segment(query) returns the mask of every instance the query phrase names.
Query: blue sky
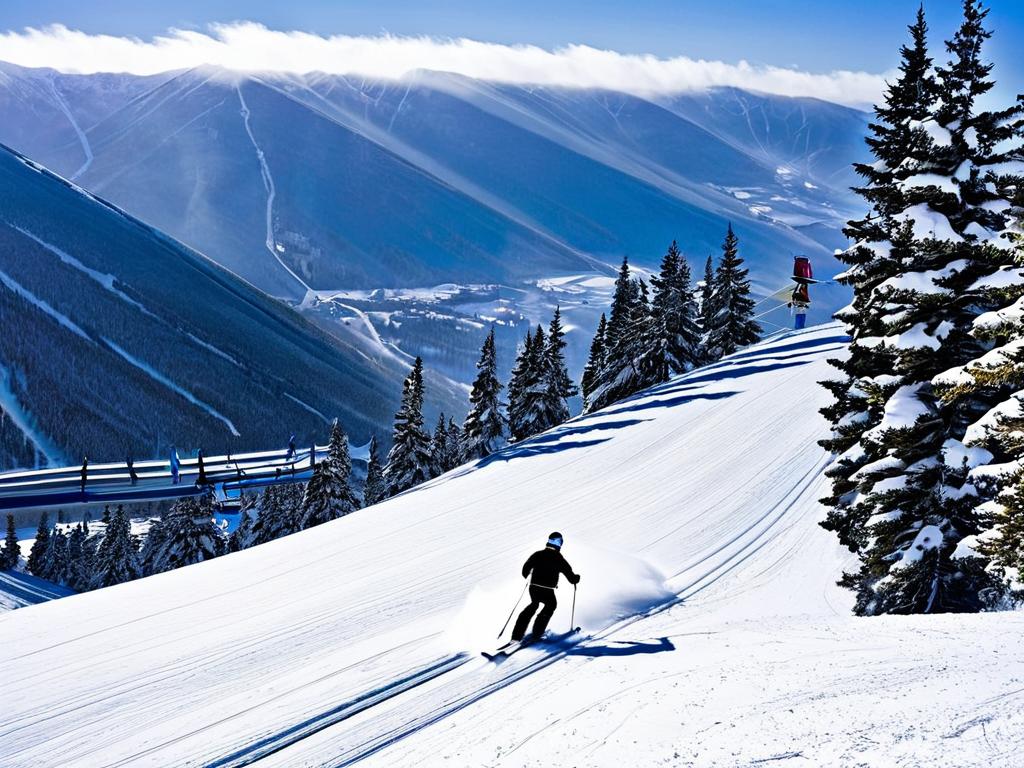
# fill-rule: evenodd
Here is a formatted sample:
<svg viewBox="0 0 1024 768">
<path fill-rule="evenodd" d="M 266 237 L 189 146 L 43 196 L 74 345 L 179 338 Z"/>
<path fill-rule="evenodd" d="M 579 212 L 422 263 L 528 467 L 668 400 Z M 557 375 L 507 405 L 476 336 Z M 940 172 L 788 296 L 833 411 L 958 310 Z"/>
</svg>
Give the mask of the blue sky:
<svg viewBox="0 0 1024 768">
<path fill-rule="evenodd" d="M 854 0 L 846 3 L 815 0 L 642 0 L 631 2 L 520 0 L 514 3 L 489 0 L 458 0 L 442 3 L 408 0 L 247 0 L 174 0 L 166 2 L 107 0 L 5 0 L 0 18 L 0 30 L 17 30 L 57 23 L 92 34 L 131 35 L 146 39 L 174 28 L 205 30 L 211 22 L 256 21 L 276 30 L 302 30 L 324 35 L 423 35 L 467 38 L 506 44 L 533 44 L 549 49 L 574 42 L 625 53 L 678 56 L 791 67 L 815 73 L 841 69 L 878 73 L 891 69 L 898 60 L 898 46 L 906 39 L 905 26 L 912 21 L 918 0 Z M 1018 49 L 1024 37 L 1024 3 L 1019 0 L 992 0 L 990 21 L 997 34 L 987 50 L 1006 94 L 1024 89 L 1024 58 Z M 942 57 L 941 38 L 955 30 L 959 15 L 959 0 L 932 0 L 926 3 L 937 58 Z"/>
</svg>

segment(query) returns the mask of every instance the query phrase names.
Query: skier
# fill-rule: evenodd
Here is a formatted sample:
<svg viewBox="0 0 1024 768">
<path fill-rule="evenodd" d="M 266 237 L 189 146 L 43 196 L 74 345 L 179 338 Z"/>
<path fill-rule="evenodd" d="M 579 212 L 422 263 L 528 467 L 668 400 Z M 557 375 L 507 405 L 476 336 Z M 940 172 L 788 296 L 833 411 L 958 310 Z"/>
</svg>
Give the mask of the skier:
<svg viewBox="0 0 1024 768">
<path fill-rule="evenodd" d="M 131 484 L 133 486 L 137 485 L 138 477 L 135 471 L 133 458 L 131 453 L 129 453 L 126 458 L 126 462 Z"/>
<path fill-rule="evenodd" d="M 296 447 L 295 436 L 296 435 L 292 434 L 289 439 L 288 443 L 288 447 L 286 455 L 286 460 L 290 460 L 295 457 L 296 451 Z"/>
<path fill-rule="evenodd" d="M 576 585 L 580 580 L 580 576 L 574 573 L 560 551 L 563 543 L 563 536 L 558 532 L 552 532 L 549 537 L 545 548 L 532 554 L 524 564 L 522 572 L 524 578 L 531 577 L 529 592 L 531 601 L 519 615 L 512 633 L 512 640 L 516 642 L 523 640 L 528 624 L 540 605 L 543 605 L 533 626 L 531 641 L 535 642 L 541 639 L 557 606 L 555 591 L 560 573 L 564 575 L 571 584 Z"/>
<path fill-rule="evenodd" d="M 198 476 L 196 482 L 197 487 L 201 487 L 207 485 L 207 480 L 204 459 L 203 451 L 200 449 L 197 454 L 198 464 Z"/>
<path fill-rule="evenodd" d="M 83 462 L 80 473 L 81 477 L 81 493 L 84 494 L 86 485 L 87 478 L 88 458 L 83 456 Z"/>
</svg>

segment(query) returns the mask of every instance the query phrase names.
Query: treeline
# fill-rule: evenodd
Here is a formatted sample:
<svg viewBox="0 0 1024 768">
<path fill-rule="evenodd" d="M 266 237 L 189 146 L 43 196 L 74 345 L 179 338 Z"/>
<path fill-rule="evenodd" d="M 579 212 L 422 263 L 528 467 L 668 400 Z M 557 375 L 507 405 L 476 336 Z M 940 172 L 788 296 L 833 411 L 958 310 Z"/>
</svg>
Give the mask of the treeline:
<svg viewBox="0 0 1024 768">
<path fill-rule="evenodd" d="M 596 410 L 695 367 L 712 362 L 758 340 L 761 330 L 753 314 L 755 303 L 751 297 L 748 275 L 738 251 L 738 240 L 730 224 L 722 248 L 722 255 L 716 267 L 710 256 L 706 262 L 703 281 L 694 288 L 688 263 L 674 240 L 662 260 L 658 275 L 651 277 L 650 288 L 642 278 L 631 277 L 628 259 L 624 259 L 616 282 L 610 314 L 601 316 L 583 375 L 581 385 L 586 411 Z"/>
<path fill-rule="evenodd" d="M 899 76 L 890 84 L 866 139 L 876 161 L 855 167 L 865 182 L 858 192 L 870 205 L 870 213 L 846 226 L 854 245 L 839 256 L 849 267 L 839 279 L 854 289 L 853 303 L 838 314 L 853 338 L 847 357 L 832 362 L 842 375 L 824 383 L 836 398 L 823 412 L 833 425 L 831 437 L 821 443 L 839 456 L 827 472 L 832 482 L 826 526 L 861 560 L 840 582 L 856 592 L 856 612 L 862 615 L 976 611 L 1007 606 L 1024 595 L 1024 440 L 1024 321 L 1024 285 L 1021 217 L 1024 206 L 1024 97 L 1005 109 L 984 109 L 979 101 L 995 86 L 981 49 L 992 33 L 984 26 L 988 11 L 976 0 L 964 0 L 962 25 L 946 43 L 947 63 L 936 66 L 929 51 L 924 11 L 919 11 L 902 54 Z"/>
<path fill-rule="evenodd" d="M 493 327 L 483 344 L 470 397 L 470 410 L 461 428 L 442 414 L 432 436 L 423 426 L 423 361 L 418 357 L 403 386 L 402 406 L 395 418 L 392 448 L 383 467 L 372 451 L 369 469 L 367 498 L 377 501 L 422 483 L 466 461 L 486 457 L 507 443 L 525 440 L 566 421 L 571 416 L 568 401 L 582 392 L 586 411 L 598 409 L 696 366 L 716 360 L 758 340 L 761 330 L 755 318 L 748 273 L 739 254 L 738 239 L 729 225 L 717 265 L 708 257 L 703 281 L 693 286 L 689 264 L 673 241 L 650 284 L 631 275 L 628 259 L 624 259 L 618 276 L 609 314 L 601 317 L 579 388 L 568 374 L 564 356 L 566 345 L 560 311 L 557 307 L 546 330 L 542 324 L 527 332 L 505 388 L 498 376 Z"/>
</svg>

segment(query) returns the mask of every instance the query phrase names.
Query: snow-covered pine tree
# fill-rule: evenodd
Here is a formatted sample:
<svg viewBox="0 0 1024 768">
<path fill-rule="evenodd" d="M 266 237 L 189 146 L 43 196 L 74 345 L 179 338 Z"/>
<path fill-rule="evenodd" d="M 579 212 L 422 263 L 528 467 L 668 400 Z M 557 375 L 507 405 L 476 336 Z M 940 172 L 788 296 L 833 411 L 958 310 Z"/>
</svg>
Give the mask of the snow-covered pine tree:
<svg viewBox="0 0 1024 768">
<path fill-rule="evenodd" d="M 44 554 L 41 578 L 57 584 L 63 584 L 68 565 L 68 544 L 67 537 L 61 528 L 55 527 L 50 534 Z"/>
<path fill-rule="evenodd" d="M 591 343 L 588 359 L 583 371 L 581 381 L 581 391 L 584 403 L 584 411 L 590 410 L 590 401 L 606 362 L 606 340 L 607 324 L 606 315 L 602 313 L 594 336 Z"/>
<path fill-rule="evenodd" d="M 985 493 L 974 484 L 969 471 L 992 456 L 987 451 L 965 447 L 966 427 L 1006 398 L 1009 392 L 986 387 L 949 394 L 949 374 L 985 353 L 985 346 L 970 333 L 976 315 L 1001 306 L 992 287 L 1020 281 L 1020 275 L 1000 268 L 1007 263 L 1007 242 L 999 240 L 1009 202 L 997 200 L 1002 183 L 994 174 L 998 161 L 993 138 L 1008 129 L 1000 120 L 975 110 L 975 98 L 991 88 L 988 65 L 981 64 L 980 49 L 988 34 L 982 23 L 986 13 L 975 0 L 965 0 L 963 26 L 948 45 L 951 63 L 938 71 L 939 99 L 932 116 L 911 127 L 916 148 L 891 172 L 896 192 L 889 199 L 888 218 L 880 217 L 875 249 L 890 258 L 888 242 L 902 249 L 895 273 L 876 285 L 853 314 L 858 325 L 877 325 L 873 331 L 855 333 L 855 344 L 893 357 L 892 378 L 881 378 L 881 418 L 848 450 L 860 467 L 853 476 L 856 486 L 845 498 L 855 500 L 851 517 L 861 530 L 850 537 L 860 544 L 861 568 L 843 579 L 857 593 L 858 614 L 966 611 L 983 608 L 997 583 L 984 569 L 985 559 L 957 548 L 961 541 L 979 532 L 979 505 Z"/>
<path fill-rule="evenodd" d="M 701 343 L 700 352 L 701 364 L 713 362 L 710 351 L 707 346 L 708 335 L 714 324 L 714 319 L 717 312 L 714 300 L 714 270 L 713 257 L 709 255 L 705 263 L 704 276 L 698 287 L 700 299 L 698 309 L 699 325 L 701 332 Z"/>
<path fill-rule="evenodd" d="M 748 270 L 743 268 L 743 261 L 738 252 L 738 239 L 729 223 L 722 249 L 723 253 L 715 272 L 711 302 L 714 312 L 710 327 L 706 331 L 706 347 L 709 355 L 714 359 L 719 359 L 755 342 L 760 338 L 761 328 L 754 318 L 755 301 L 751 298 Z"/>
<path fill-rule="evenodd" d="M 423 429 L 423 416 L 422 412 L 424 396 L 423 365 L 421 358 L 417 357 L 413 367 L 403 384 L 403 393 L 400 408 L 395 417 L 392 444 L 384 474 L 389 497 L 402 492 L 429 479 L 431 462 L 429 437 Z"/>
<path fill-rule="evenodd" d="M 244 508 L 239 512 L 239 521 L 238 525 L 229 537 L 228 544 L 228 552 L 238 552 L 253 546 L 255 542 L 255 519 L 254 514 L 256 510 Z"/>
<path fill-rule="evenodd" d="M 14 570 L 18 565 L 20 558 L 20 549 L 16 533 L 15 521 L 13 514 L 8 514 L 6 521 L 6 536 L 3 550 L 0 553 L 0 570 Z"/>
<path fill-rule="evenodd" d="M 636 373 L 621 396 L 627 396 L 648 387 L 668 380 L 670 372 L 668 353 L 668 333 L 665 323 L 666 317 L 654 312 L 650 304 L 649 293 L 646 283 L 641 278 L 638 282 L 638 301 L 635 312 L 632 336 L 635 344 L 634 365 Z"/>
<path fill-rule="evenodd" d="M 477 374 L 470 393 L 470 409 L 463 424 L 462 437 L 461 459 L 468 461 L 486 457 L 501 448 L 507 441 L 507 421 L 500 397 L 502 386 L 498 378 L 495 336 L 493 325 L 482 346 L 477 366 Z"/>
<path fill-rule="evenodd" d="M 130 520 L 122 507 L 118 507 L 112 516 L 97 550 L 94 569 L 90 587 L 96 589 L 115 585 L 139 578 L 142 574 L 142 568 L 131 532 Z"/>
<path fill-rule="evenodd" d="M 442 410 L 439 414 L 433 433 L 429 434 L 430 440 L 430 448 L 431 462 L 430 471 L 431 477 L 436 477 L 442 474 L 446 471 L 444 468 L 448 462 L 446 454 L 447 452 L 447 423 L 445 415 Z"/>
<path fill-rule="evenodd" d="M 387 499 L 386 487 L 383 474 L 383 469 L 380 458 L 378 445 L 376 437 L 372 436 L 370 441 L 366 480 L 364 486 L 363 506 L 368 507 Z"/>
<path fill-rule="evenodd" d="M 662 381 L 668 378 L 668 373 L 681 373 L 689 370 L 700 363 L 701 332 L 697 314 L 697 306 L 692 293 L 690 267 L 680 251 L 674 239 L 662 259 L 659 274 L 651 279 L 653 289 L 652 312 L 655 328 L 662 336 L 662 359 L 657 362 L 656 381 Z"/>
<path fill-rule="evenodd" d="M 269 485 L 265 488 L 260 495 L 255 507 L 256 515 L 252 527 L 252 537 L 253 545 L 265 543 L 292 532 L 291 530 L 286 530 L 289 526 L 283 514 L 279 493 L 283 490 L 282 486 Z"/>
<path fill-rule="evenodd" d="M 151 527 L 142 551 L 143 570 L 146 575 L 161 573 L 214 558 L 226 553 L 227 543 L 223 530 L 216 524 L 213 513 L 211 496 L 205 495 L 201 497 L 183 497 L 176 502 L 169 513 Z"/>
<path fill-rule="evenodd" d="M 568 415 L 567 406 L 561 394 L 562 383 L 557 373 L 552 370 L 550 352 L 543 327 L 539 324 L 534 331 L 528 334 L 510 381 L 508 415 L 509 427 L 513 440 L 521 441 L 561 423 Z"/>
<path fill-rule="evenodd" d="M 451 463 L 445 470 L 448 471 L 458 466 L 464 461 L 463 456 L 463 436 L 461 427 L 455 422 L 454 418 L 449 418 L 446 431 L 447 443 L 447 454 L 450 459 Z"/>
<path fill-rule="evenodd" d="M 596 410 L 637 391 L 640 372 L 637 367 L 643 343 L 640 335 L 650 308 L 645 304 L 641 305 L 640 283 L 630 277 L 628 260 L 624 259 L 616 281 L 611 310 L 605 333 L 604 365 L 597 377 L 587 403 L 589 411 Z"/>
<path fill-rule="evenodd" d="M 67 561 L 62 583 L 76 591 L 84 591 L 88 589 L 91 578 L 91 563 L 86 562 L 85 549 L 86 534 L 80 524 L 72 529 L 67 539 Z"/>
<path fill-rule="evenodd" d="M 899 182 L 917 171 L 910 170 L 926 159 L 932 145 L 923 126 L 934 110 L 937 88 L 927 47 L 927 27 L 922 8 L 910 28 L 911 43 L 901 48 L 900 76 L 888 86 L 883 104 L 875 107 L 876 118 L 869 126 L 871 134 L 866 140 L 876 161 L 855 164 L 855 170 L 866 182 L 855 190 L 872 205 L 868 216 L 848 222 L 844 232 L 854 245 L 838 256 L 849 268 L 836 279 L 854 289 L 853 302 L 835 315 L 845 323 L 852 340 L 847 357 L 828 361 L 842 372 L 836 379 L 822 382 L 837 399 L 821 411 L 833 425 L 831 437 L 820 444 L 838 456 L 825 472 L 832 482 L 831 494 L 822 501 L 830 508 L 823 526 L 837 534 L 842 544 L 855 551 L 867 544 L 866 522 L 872 513 L 870 506 L 859 504 L 857 472 L 870 460 L 861 443 L 862 435 L 880 424 L 885 403 L 898 387 L 898 379 L 894 374 L 896 351 L 888 347 L 862 344 L 860 340 L 884 337 L 888 311 L 884 293 L 875 289 L 914 260 L 914 240 L 911 224 L 898 225 L 892 217 L 903 210 L 903 196 Z"/>
<path fill-rule="evenodd" d="M 528 329 L 524 342 L 520 348 L 511 375 L 508 388 L 508 425 L 512 440 L 520 441 L 533 434 L 531 402 L 535 394 L 540 379 L 538 346 L 532 329 Z M 539 346 L 543 350 L 543 340 Z"/>
<path fill-rule="evenodd" d="M 299 529 L 303 530 L 347 515 L 360 508 L 360 501 L 350 486 L 351 462 L 347 437 L 337 419 L 333 422 L 327 457 L 315 467 L 312 477 L 307 484 L 303 501 Z"/>
<path fill-rule="evenodd" d="M 45 555 L 49 543 L 50 531 L 48 514 L 44 512 L 41 514 L 36 534 L 27 562 L 27 569 L 30 574 L 43 578 L 46 567 Z"/>
<path fill-rule="evenodd" d="M 561 318 L 560 306 L 556 306 L 548 331 L 546 353 L 552 400 L 561 401 L 564 406 L 564 416 L 558 423 L 569 418 L 568 404 L 564 402 L 580 394 L 579 389 L 568 373 L 564 352 L 567 345 L 564 339 L 565 333 Z"/>
<path fill-rule="evenodd" d="M 265 543 L 296 532 L 300 529 L 301 515 L 306 483 L 290 483 L 284 485 L 267 487 L 256 506 L 258 513 L 253 524 L 253 545 Z"/>
</svg>

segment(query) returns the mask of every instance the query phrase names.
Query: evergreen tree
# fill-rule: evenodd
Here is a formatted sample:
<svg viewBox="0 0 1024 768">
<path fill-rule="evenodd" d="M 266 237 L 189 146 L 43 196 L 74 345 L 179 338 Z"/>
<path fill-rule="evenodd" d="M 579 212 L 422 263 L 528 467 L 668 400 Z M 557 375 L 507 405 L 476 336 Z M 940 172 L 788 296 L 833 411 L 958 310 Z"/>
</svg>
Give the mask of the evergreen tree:
<svg viewBox="0 0 1024 768">
<path fill-rule="evenodd" d="M 256 506 L 257 513 L 252 532 L 252 545 L 262 544 L 296 532 L 300 529 L 303 501 L 307 484 L 299 483 L 290 483 L 285 485 L 267 487 L 262 494 Z"/>
<path fill-rule="evenodd" d="M 126 582 L 138 578 L 142 575 L 142 567 L 132 534 L 130 521 L 122 507 L 118 507 L 113 515 L 97 550 L 91 588 L 102 588 Z"/>
<path fill-rule="evenodd" d="M 243 493 L 240 499 L 238 524 L 235 529 L 228 537 L 228 552 L 234 552 L 241 551 L 255 545 L 256 541 L 256 534 L 255 525 L 258 514 L 259 495 L 255 493 Z"/>
<path fill-rule="evenodd" d="M 653 311 L 649 299 L 649 294 L 646 283 L 641 278 L 638 282 L 638 301 L 635 312 L 632 336 L 635 341 L 634 366 L 636 373 L 629 382 L 628 390 L 622 394 L 632 394 L 655 384 L 662 383 L 668 379 L 670 372 L 668 357 L 668 335 L 664 316 Z"/>
<path fill-rule="evenodd" d="M 584 411 L 590 410 L 590 404 L 593 393 L 597 386 L 602 372 L 606 364 L 606 343 L 607 323 L 606 316 L 603 312 L 591 344 L 588 359 L 583 371 L 581 382 L 581 390 L 584 402 Z"/>
<path fill-rule="evenodd" d="M 512 375 L 509 387 L 509 426 L 513 439 L 520 441 L 546 430 L 564 421 L 568 416 L 567 406 L 561 394 L 562 378 L 552 367 L 551 352 L 542 326 L 538 325 L 534 332 L 528 334 Z"/>
<path fill-rule="evenodd" d="M 63 584 L 68 565 L 68 544 L 67 537 L 59 527 L 56 527 L 51 531 L 43 557 L 43 565 L 40 577 L 56 584 Z"/>
<path fill-rule="evenodd" d="M 717 311 L 714 300 L 714 272 L 713 257 L 709 255 L 705 264 L 704 276 L 699 286 L 700 301 L 699 310 L 701 337 L 700 353 L 701 363 L 707 363 L 713 361 L 710 351 L 707 346 L 708 336 L 714 324 Z"/>
<path fill-rule="evenodd" d="M 463 435 L 461 427 L 455 422 L 454 418 L 449 418 L 446 432 L 448 444 L 447 453 L 451 460 L 451 464 L 446 471 L 453 469 L 463 463 Z"/>
<path fill-rule="evenodd" d="M 849 222 L 844 232 L 855 244 L 839 256 L 849 267 L 837 280 L 854 288 L 854 300 L 836 316 L 845 322 L 854 340 L 846 357 L 828 361 L 843 373 L 838 379 L 821 382 L 834 394 L 835 402 L 821 411 L 833 423 L 832 436 L 821 444 L 839 457 L 826 471 L 832 482 L 832 493 L 823 501 L 830 509 L 824 527 L 837 533 L 841 543 L 856 552 L 869 538 L 864 525 L 871 514 L 870 507 L 855 503 L 858 499 L 856 473 L 869 461 L 860 443 L 863 435 L 880 424 L 885 403 L 898 387 L 898 380 L 892 374 L 896 364 L 895 349 L 860 342 L 885 336 L 888 313 L 884 298 L 875 289 L 900 271 L 902 264 L 913 264 L 915 243 L 911 223 L 898 224 L 893 217 L 904 208 L 900 182 L 909 177 L 933 149 L 924 125 L 934 111 L 937 88 L 927 47 L 927 29 L 923 9 L 919 9 L 915 24 L 909 27 L 912 43 L 901 48 L 900 77 L 888 87 L 883 104 L 875 107 L 876 120 L 869 125 L 870 135 L 866 140 L 876 161 L 855 164 L 855 170 L 866 182 L 856 190 L 872 207 L 864 218 Z"/>
<path fill-rule="evenodd" d="M 446 467 L 451 466 L 451 459 L 448 454 L 449 446 L 447 431 L 447 420 L 444 413 L 440 411 L 430 442 L 431 464 L 431 477 L 437 477 L 447 471 Z"/>
<path fill-rule="evenodd" d="M 980 59 L 985 13 L 974 0 L 966 0 L 963 25 L 947 47 L 952 57 L 949 66 L 938 70 L 938 100 L 931 85 L 923 13 L 911 29 L 912 45 L 904 48 L 900 80 L 887 91 L 885 107 L 878 109 L 871 145 L 878 162 L 857 168 L 868 181 L 861 194 L 872 203 L 872 215 L 847 227 L 857 244 L 841 257 L 851 266 L 841 278 L 854 286 L 854 303 L 840 314 L 853 338 L 849 360 L 839 364 L 845 378 L 827 384 L 838 400 L 826 413 L 835 423 L 833 438 L 824 444 L 841 454 L 832 470 L 833 488 L 827 525 L 860 554 L 861 566 L 841 582 L 857 591 L 857 612 L 863 614 L 977 610 L 989 604 L 995 583 L 978 551 L 960 544 L 972 540 L 982 524 L 980 508 L 989 491 L 972 479 L 972 468 L 993 454 L 965 446 L 968 427 L 1007 398 L 1014 385 L 1007 379 L 994 386 L 962 386 L 963 368 L 987 349 L 971 331 L 977 315 L 1001 306 L 1013 281 L 1000 267 L 1008 262 L 1004 232 L 1009 201 L 996 199 L 1012 186 L 997 171 L 996 137 L 1007 138 L 1009 111 L 977 114 L 973 99 L 992 88 Z"/>
<path fill-rule="evenodd" d="M 256 540 L 254 509 L 243 508 L 240 512 L 239 517 L 239 523 L 235 530 L 231 533 L 228 543 L 228 552 L 235 552 L 241 551 L 254 545 Z"/>
<path fill-rule="evenodd" d="M 733 353 L 742 347 L 756 342 L 760 338 L 761 328 L 753 318 L 755 302 L 751 297 L 747 270 L 742 267 L 743 260 L 738 253 L 738 239 L 729 224 L 722 248 L 723 254 L 715 273 L 711 301 L 714 313 L 711 325 L 706 331 L 706 342 L 707 354 L 716 359 Z"/>
<path fill-rule="evenodd" d="M 628 260 L 624 259 L 615 287 L 610 315 L 604 335 L 604 363 L 587 400 L 587 411 L 599 409 L 637 391 L 642 380 L 638 365 L 647 337 L 638 334 L 648 334 L 647 321 L 650 310 L 646 302 L 642 302 L 641 283 L 632 279 L 630 275 Z"/>
<path fill-rule="evenodd" d="M 347 437 L 336 419 L 332 427 L 327 457 L 315 467 L 313 474 L 306 487 L 299 528 L 306 529 L 339 518 L 359 509 L 360 502 L 350 485 L 351 463 Z"/>
<path fill-rule="evenodd" d="M 665 381 L 670 373 L 682 373 L 701 363 L 701 331 L 691 285 L 691 277 L 689 265 L 678 249 L 677 243 L 673 240 L 662 260 L 659 275 L 651 278 L 654 291 L 652 303 L 653 329 L 657 334 L 657 357 L 651 360 L 654 381 Z"/>
<path fill-rule="evenodd" d="M 368 507 L 385 500 L 387 496 L 383 470 L 380 459 L 378 445 L 375 435 L 370 440 L 366 482 L 365 480 L 363 506 Z"/>
<path fill-rule="evenodd" d="M 532 327 L 527 332 L 524 342 L 520 347 L 517 356 L 510 378 L 508 388 L 508 423 L 510 432 L 513 439 L 518 440 L 527 431 L 523 423 L 523 415 L 526 410 L 527 391 L 536 383 L 532 380 L 536 375 L 531 362 L 535 354 L 535 348 Z"/>
<path fill-rule="evenodd" d="M 141 556 L 144 571 L 146 575 L 161 573 L 214 558 L 226 553 L 227 541 L 223 531 L 214 520 L 211 496 L 205 495 L 200 497 L 183 497 L 176 502 L 166 516 L 151 526 Z"/>
<path fill-rule="evenodd" d="M 43 575 L 46 569 L 46 562 L 45 555 L 49 543 L 50 533 L 50 528 L 48 520 L 48 515 L 44 512 L 40 517 L 35 539 L 31 548 L 27 563 L 27 568 L 28 572 L 41 578 L 45 578 Z"/>
<path fill-rule="evenodd" d="M 20 549 L 16 533 L 15 522 L 13 514 L 8 514 L 7 518 L 6 535 L 4 547 L 0 554 L 0 570 L 14 570 L 18 565 L 20 558 Z"/>
<path fill-rule="evenodd" d="M 87 534 L 81 523 L 71 531 L 67 541 L 67 563 L 63 579 L 63 583 L 77 592 L 88 591 L 92 576 L 92 549 L 86 546 Z"/>
<path fill-rule="evenodd" d="M 561 320 L 560 307 L 556 306 L 548 331 L 546 355 L 552 392 L 552 397 L 563 401 L 581 394 L 579 389 L 568 373 L 564 355 L 564 350 L 568 344 L 564 341 L 565 333 Z M 566 418 L 568 418 L 568 410 L 566 405 Z"/>
<path fill-rule="evenodd" d="M 400 408 L 395 417 L 392 446 L 384 474 L 389 496 L 402 492 L 429 479 L 431 465 L 430 440 L 423 428 L 423 416 L 422 412 L 424 395 L 423 370 L 422 360 L 417 356 L 412 370 L 403 384 L 403 394 Z"/>
<path fill-rule="evenodd" d="M 477 374 L 470 393 L 470 408 L 461 431 L 462 442 L 460 460 L 472 460 L 486 457 L 501 448 L 506 442 L 507 422 L 500 396 L 502 386 L 498 378 L 495 336 L 493 325 L 483 344 L 477 366 Z"/>
</svg>

